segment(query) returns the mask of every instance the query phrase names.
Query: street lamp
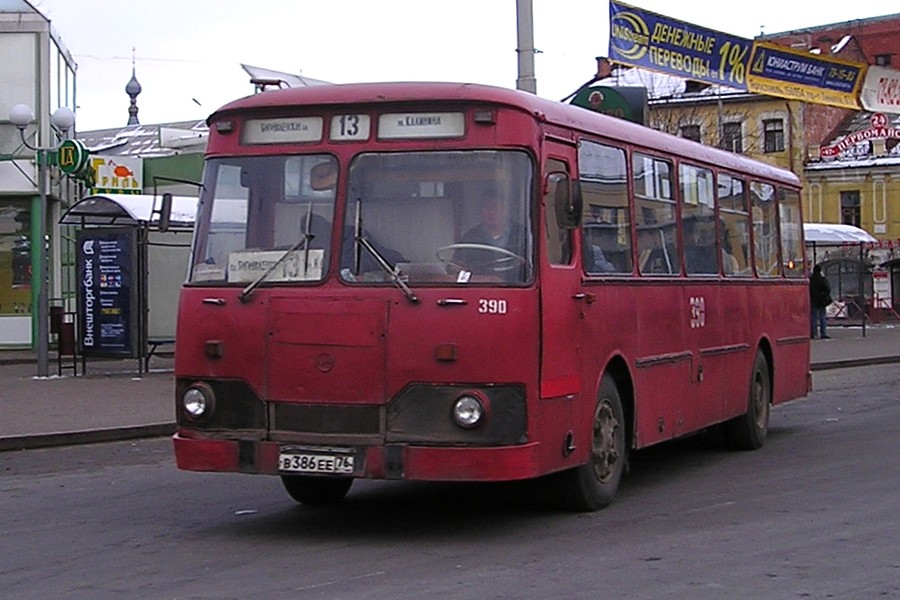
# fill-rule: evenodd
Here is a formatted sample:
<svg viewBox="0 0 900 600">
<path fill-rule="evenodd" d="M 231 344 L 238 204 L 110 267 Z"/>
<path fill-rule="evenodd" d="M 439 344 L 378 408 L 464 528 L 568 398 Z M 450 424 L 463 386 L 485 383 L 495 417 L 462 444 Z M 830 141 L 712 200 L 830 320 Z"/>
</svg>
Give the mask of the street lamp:
<svg viewBox="0 0 900 600">
<path fill-rule="evenodd" d="M 48 271 L 47 258 L 47 201 L 49 168 L 49 154 L 58 150 L 61 144 L 48 147 L 33 146 L 26 139 L 25 130 L 34 120 L 34 114 L 31 108 L 24 104 L 17 104 L 10 109 L 9 119 L 19 130 L 23 144 L 28 148 L 35 151 L 38 164 L 38 186 L 40 198 L 38 248 L 37 307 L 38 311 L 36 332 L 37 338 L 37 375 L 46 378 L 49 374 L 48 344 L 49 340 L 49 308 L 47 284 Z M 51 125 L 65 138 L 75 122 L 74 112 L 66 107 L 59 107 L 50 118 Z"/>
</svg>

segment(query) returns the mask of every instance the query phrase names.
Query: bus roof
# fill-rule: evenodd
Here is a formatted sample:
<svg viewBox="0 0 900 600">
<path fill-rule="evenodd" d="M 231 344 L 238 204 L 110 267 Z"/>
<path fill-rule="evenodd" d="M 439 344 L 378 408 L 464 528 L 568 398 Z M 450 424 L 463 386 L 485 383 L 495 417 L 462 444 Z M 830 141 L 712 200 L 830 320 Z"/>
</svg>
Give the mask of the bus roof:
<svg viewBox="0 0 900 600">
<path fill-rule="evenodd" d="M 208 120 L 209 124 L 236 111 L 267 111 L 289 106 L 382 104 L 425 101 L 432 103 L 449 102 L 496 104 L 528 112 L 541 121 L 590 133 L 598 133 L 611 139 L 661 151 L 799 187 L 800 180 L 793 172 L 732 153 L 620 119 L 575 106 L 547 99 L 525 92 L 481 84 L 438 82 L 393 82 L 389 83 L 363 83 L 323 85 L 266 91 L 230 102 L 211 114 Z"/>
</svg>

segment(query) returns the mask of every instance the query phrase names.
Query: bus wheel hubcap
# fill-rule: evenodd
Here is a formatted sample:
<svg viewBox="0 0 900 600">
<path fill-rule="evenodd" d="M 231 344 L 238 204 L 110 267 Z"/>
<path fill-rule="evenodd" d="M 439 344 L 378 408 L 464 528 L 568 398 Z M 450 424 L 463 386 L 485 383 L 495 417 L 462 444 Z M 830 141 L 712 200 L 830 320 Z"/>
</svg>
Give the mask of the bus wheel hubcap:
<svg viewBox="0 0 900 600">
<path fill-rule="evenodd" d="M 618 430 L 620 425 L 611 405 L 602 400 L 596 411 L 594 423 L 592 451 L 594 471 L 598 480 L 604 483 L 608 481 L 615 471 L 617 463 L 620 457 L 617 445 Z"/>
</svg>

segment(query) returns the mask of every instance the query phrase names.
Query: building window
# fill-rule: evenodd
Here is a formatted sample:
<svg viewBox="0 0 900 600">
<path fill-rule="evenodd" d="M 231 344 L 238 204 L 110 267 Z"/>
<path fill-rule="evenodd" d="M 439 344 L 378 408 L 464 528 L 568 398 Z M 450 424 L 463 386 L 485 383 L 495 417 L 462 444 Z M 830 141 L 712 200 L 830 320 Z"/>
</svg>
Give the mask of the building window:
<svg viewBox="0 0 900 600">
<path fill-rule="evenodd" d="M 721 148 L 732 152 L 739 153 L 743 153 L 742 138 L 742 124 L 738 122 L 723 124 L 722 131 Z"/>
<path fill-rule="evenodd" d="M 768 153 L 775 152 L 781 152 L 785 150 L 784 137 L 784 121 L 780 119 L 763 120 L 764 132 L 764 152 Z"/>
<path fill-rule="evenodd" d="M 689 139 L 697 142 L 701 142 L 701 132 L 700 125 L 684 125 L 680 127 L 680 136 L 686 139 Z"/>
<path fill-rule="evenodd" d="M 853 191 L 840 191 L 841 213 L 841 224 L 850 225 L 857 227 L 861 227 L 860 193 L 857 189 Z"/>
<path fill-rule="evenodd" d="M 875 60 L 874 64 L 878 66 L 889 67 L 892 63 L 892 54 L 881 54 L 875 56 Z"/>
<path fill-rule="evenodd" d="M 0 266 L 0 314 L 31 313 L 31 219 L 30 204 L 26 201 L 0 199 Z"/>
</svg>

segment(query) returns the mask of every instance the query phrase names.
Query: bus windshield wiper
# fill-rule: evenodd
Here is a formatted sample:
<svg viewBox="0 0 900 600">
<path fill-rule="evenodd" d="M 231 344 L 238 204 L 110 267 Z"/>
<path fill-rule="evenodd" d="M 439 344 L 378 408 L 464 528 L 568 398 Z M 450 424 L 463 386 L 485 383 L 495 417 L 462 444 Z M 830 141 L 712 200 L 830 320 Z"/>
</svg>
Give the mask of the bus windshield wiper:
<svg viewBox="0 0 900 600">
<path fill-rule="evenodd" d="M 315 236 L 311 231 L 311 223 L 312 203 L 310 203 L 308 209 L 306 217 L 306 230 L 300 240 L 285 251 L 265 272 L 260 275 L 243 289 L 237 298 L 243 303 L 249 302 L 256 288 L 269 277 L 269 275 L 289 257 L 293 253 L 305 247 L 304 265 L 308 265 L 309 243 Z"/>
<path fill-rule="evenodd" d="M 391 265 L 387 259 L 377 250 L 371 242 L 361 235 L 357 235 L 355 239 L 357 244 L 367 250 L 379 265 L 388 275 L 392 283 L 401 290 L 409 301 L 414 304 L 419 302 L 418 297 L 401 278 L 401 270 L 396 266 Z"/>
<path fill-rule="evenodd" d="M 396 266 L 391 264 L 375 247 L 363 234 L 361 208 L 361 199 L 357 199 L 356 204 L 356 217 L 354 231 L 354 238 L 357 251 L 355 255 L 356 270 L 359 271 L 360 259 L 358 249 L 361 247 L 367 250 L 375 260 L 378 265 L 387 273 L 392 283 L 403 292 L 408 301 L 414 304 L 419 303 L 419 298 L 400 277 L 402 271 Z"/>
<path fill-rule="evenodd" d="M 304 247 L 315 236 L 311 234 L 307 234 L 287 250 L 264 272 L 242 290 L 238 297 L 242 303 L 248 302 L 256 288 L 269 277 L 269 275 L 289 257 L 292 253 L 297 251 Z"/>
</svg>

